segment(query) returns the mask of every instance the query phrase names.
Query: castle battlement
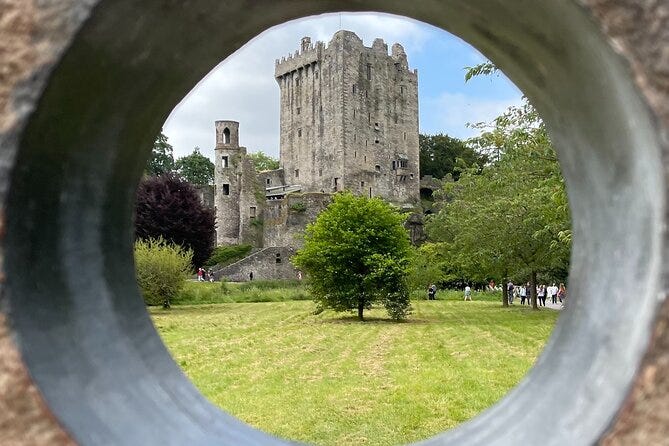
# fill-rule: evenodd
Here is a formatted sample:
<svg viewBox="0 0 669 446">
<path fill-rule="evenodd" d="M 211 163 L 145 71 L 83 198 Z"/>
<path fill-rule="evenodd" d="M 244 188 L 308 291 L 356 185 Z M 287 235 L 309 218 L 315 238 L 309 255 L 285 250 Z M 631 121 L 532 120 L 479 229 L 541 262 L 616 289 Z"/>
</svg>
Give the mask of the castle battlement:
<svg viewBox="0 0 669 446">
<path fill-rule="evenodd" d="M 301 48 L 295 51 L 296 52 L 280 59 L 276 59 L 275 64 L 275 79 L 283 76 L 299 69 L 317 62 L 321 60 L 321 56 L 325 46 L 323 42 L 319 41 L 314 45 L 312 45 L 310 37 L 303 37 L 301 44 Z"/>
</svg>

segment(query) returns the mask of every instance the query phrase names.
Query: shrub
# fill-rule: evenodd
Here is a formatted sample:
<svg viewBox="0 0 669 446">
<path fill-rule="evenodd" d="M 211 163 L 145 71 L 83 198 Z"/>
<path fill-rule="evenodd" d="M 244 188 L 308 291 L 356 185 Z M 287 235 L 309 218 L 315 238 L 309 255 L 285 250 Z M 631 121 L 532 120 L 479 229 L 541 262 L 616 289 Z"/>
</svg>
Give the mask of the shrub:
<svg viewBox="0 0 669 446">
<path fill-rule="evenodd" d="M 137 280 L 146 304 L 151 305 L 161 305 L 165 308 L 169 308 L 171 300 L 176 297 L 183 287 L 190 272 L 193 252 L 176 245 L 168 243 L 162 238 L 157 239 L 137 240 L 134 250 Z"/>
<path fill-rule="evenodd" d="M 173 175 L 166 175 L 159 177 L 149 177 L 142 180 L 138 188 L 135 212 L 135 230 L 137 239 L 163 238 L 193 251 L 192 266 L 199 267 L 209 258 L 213 249 L 215 236 L 215 217 L 213 209 L 209 209 L 202 204 L 193 186 Z"/>
<path fill-rule="evenodd" d="M 208 267 L 212 267 L 218 265 L 225 266 L 243 258 L 252 250 L 252 246 L 247 244 L 238 245 L 220 246 L 215 248 L 210 258 L 203 264 Z"/>
</svg>

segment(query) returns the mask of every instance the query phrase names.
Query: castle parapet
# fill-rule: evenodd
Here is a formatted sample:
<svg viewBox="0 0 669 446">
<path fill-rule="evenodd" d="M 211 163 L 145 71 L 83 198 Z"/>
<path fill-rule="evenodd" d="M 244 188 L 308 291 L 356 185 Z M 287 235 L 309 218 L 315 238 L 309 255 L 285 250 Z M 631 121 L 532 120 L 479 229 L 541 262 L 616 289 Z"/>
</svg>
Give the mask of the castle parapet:
<svg viewBox="0 0 669 446">
<path fill-rule="evenodd" d="M 311 45 L 310 38 L 306 37 L 302 39 L 301 48 L 294 53 L 280 59 L 277 59 L 275 63 L 275 78 L 279 78 L 287 74 L 321 60 L 321 57 L 324 46 L 323 42 L 318 41 L 315 45 Z"/>
</svg>

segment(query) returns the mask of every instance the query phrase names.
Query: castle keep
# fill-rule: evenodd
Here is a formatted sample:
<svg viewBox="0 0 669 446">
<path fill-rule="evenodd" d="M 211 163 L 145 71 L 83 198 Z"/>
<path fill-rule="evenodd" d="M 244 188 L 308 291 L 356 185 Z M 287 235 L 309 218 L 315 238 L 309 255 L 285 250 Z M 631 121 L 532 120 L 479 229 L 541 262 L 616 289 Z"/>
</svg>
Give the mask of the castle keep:
<svg viewBox="0 0 669 446">
<path fill-rule="evenodd" d="M 239 123 L 232 121 L 216 121 L 215 199 L 218 244 L 249 243 L 270 252 L 276 260 L 300 246 L 303 229 L 329 203 L 331 194 L 345 189 L 369 197 L 378 196 L 407 210 L 419 207 L 419 159 L 417 71 L 409 69 L 407 57 L 402 46 L 395 42 L 390 51 L 382 39 L 375 39 L 371 47 L 366 47 L 355 33 L 343 30 L 336 33 L 327 45 L 304 36 L 296 52 L 275 62 L 275 76 L 280 92 L 280 169 L 256 173 L 244 147 L 239 147 Z M 247 272 L 226 270 L 219 275 L 244 280 Z M 252 264 L 263 263 L 256 257 Z M 267 270 L 266 276 L 278 275 Z M 290 251 L 276 251 L 280 247 Z"/>
</svg>

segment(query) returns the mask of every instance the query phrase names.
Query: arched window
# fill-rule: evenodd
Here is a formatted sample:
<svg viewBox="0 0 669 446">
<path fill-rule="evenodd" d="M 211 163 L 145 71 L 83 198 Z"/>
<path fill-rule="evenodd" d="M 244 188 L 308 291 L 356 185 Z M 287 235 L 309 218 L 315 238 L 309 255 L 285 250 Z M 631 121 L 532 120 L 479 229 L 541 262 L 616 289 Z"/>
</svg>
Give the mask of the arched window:
<svg viewBox="0 0 669 446">
<path fill-rule="evenodd" d="M 230 132 L 229 128 L 226 127 L 223 132 L 223 143 L 226 144 L 230 144 Z"/>
</svg>

